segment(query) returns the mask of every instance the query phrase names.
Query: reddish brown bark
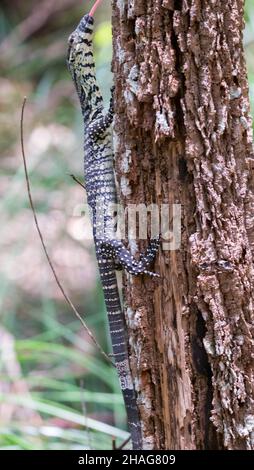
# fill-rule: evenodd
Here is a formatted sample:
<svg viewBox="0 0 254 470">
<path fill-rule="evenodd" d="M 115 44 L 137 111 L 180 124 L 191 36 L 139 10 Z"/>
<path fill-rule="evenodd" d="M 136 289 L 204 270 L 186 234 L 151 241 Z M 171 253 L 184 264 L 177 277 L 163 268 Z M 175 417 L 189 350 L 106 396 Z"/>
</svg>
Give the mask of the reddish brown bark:
<svg viewBox="0 0 254 470">
<path fill-rule="evenodd" d="M 121 200 L 124 204 L 135 203 L 180 203 L 182 207 L 182 239 L 180 249 L 175 251 L 161 251 L 156 263 L 156 269 L 161 275 L 161 281 L 155 282 L 148 278 L 127 278 L 125 283 L 126 315 L 129 331 L 132 369 L 137 391 L 146 449 L 254 449 L 254 414 L 253 365 L 254 307 L 253 247 L 254 239 L 253 157 L 247 81 L 242 42 L 243 18 L 243 1 L 157 0 L 113 0 L 114 64 L 116 83 L 115 153 Z"/>
</svg>

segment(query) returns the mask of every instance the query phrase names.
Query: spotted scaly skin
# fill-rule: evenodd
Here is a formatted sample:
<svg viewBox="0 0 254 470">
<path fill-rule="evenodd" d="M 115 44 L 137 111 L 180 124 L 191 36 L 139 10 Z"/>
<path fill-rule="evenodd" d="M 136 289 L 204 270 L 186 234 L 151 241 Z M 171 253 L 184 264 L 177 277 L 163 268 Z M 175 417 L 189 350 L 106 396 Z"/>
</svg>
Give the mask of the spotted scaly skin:
<svg viewBox="0 0 254 470">
<path fill-rule="evenodd" d="M 154 276 L 158 276 L 146 269 L 154 259 L 159 243 L 158 239 L 152 241 L 146 253 L 137 262 L 119 239 L 112 237 L 114 221 L 110 204 L 116 204 L 117 200 L 113 162 L 112 139 L 110 128 L 113 118 L 113 97 L 111 100 L 108 112 L 104 113 L 102 97 L 96 80 L 92 38 L 94 21 L 92 15 L 85 15 L 69 39 L 68 66 L 79 97 L 84 124 L 84 154 L 85 186 L 92 219 L 95 246 L 109 323 L 114 358 L 124 399 L 132 441 L 133 449 L 142 449 L 142 441 L 141 428 L 135 393 L 129 365 L 127 340 L 125 330 L 125 323 L 120 301 L 115 270 L 121 266 L 133 275 L 148 274 Z M 101 231 L 102 227 L 106 227 L 105 231 Z"/>
</svg>

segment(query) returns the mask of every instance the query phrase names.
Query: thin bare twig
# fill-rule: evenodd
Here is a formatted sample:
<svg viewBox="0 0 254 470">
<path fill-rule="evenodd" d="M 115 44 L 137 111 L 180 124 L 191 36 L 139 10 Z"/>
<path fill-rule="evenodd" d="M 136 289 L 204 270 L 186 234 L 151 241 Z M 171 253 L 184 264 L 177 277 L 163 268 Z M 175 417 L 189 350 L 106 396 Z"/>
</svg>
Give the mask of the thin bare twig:
<svg viewBox="0 0 254 470">
<path fill-rule="evenodd" d="M 82 182 L 76 177 L 74 177 L 76 176 L 72 174 L 68 175 L 77 183 L 84 189 L 86 189 Z"/>
<path fill-rule="evenodd" d="M 124 449 L 125 446 L 130 442 L 131 438 L 131 436 L 129 436 L 121 445 L 115 448 L 115 450 L 120 450 Z"/>
<path fill-rule="evenodd" d="M 116 439 L 113 435 L 112 437 L 112 450 L 120 450 L 124 449 L 125 446 L 130 442 L 131 438 L 131 436 L 130 436 L 125 440 L 117 447 L 116 443 Z"/>
<path fill-rule="evenodd" d="M 100 352 L 107 361 L 108 362 L 115 367 L 114 363 L 113 363 L 109 357 L 103 350 L 94 336 L 79 313 L 66 292 L 65 291 L 58 277 L 50 257 L 41 232 L 38 221 L 33 201 L 31 191 L 30 184 L 27 167 L 24 146 L 24 131 L 23 127 L 24 119 L 24 113 L 26 101 L 26 96 L 23 101 L 21 114 L 20 127 L 21 144 L 22 152 L 23 163 L 24 167 L 27 190 L 30 204 L 34 219 L 37 231 L 45 254 L 49 265 L 53 274 L 57 284 L 61 292 L 67 303 L 81 323 L 84 328 L 89 336 Z"/>
</svg>

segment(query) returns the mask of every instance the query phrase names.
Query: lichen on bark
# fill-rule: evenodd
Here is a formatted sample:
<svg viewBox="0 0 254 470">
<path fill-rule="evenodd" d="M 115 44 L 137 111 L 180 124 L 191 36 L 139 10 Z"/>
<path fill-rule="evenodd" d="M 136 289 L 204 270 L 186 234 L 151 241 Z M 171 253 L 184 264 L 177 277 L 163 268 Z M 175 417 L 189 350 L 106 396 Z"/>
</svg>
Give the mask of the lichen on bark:
<svg viewBox="0 0 254 470">
<path fill-rule="evenodd" d="M 114 57 L 113 66 L 116 82 L 115 153 L 121 200 L 124 204 L 145 203 L 169 204 L 180 203 L 182 207 L 182 241 L 180 250 L 160 253 L 155 268 L 160 271 L 162 281 L 156 282 L 146 278 L 125 279 L 126 318 L 129 328 L 131 363 L 136 386 L 143 429 L 144 447 L 151 449 L 196 449 L 201 448 L 254 449 L 254 347 L 254 288 L 253 256 L 254 242 L 254 164 L 246 71 L 242 44 L 243 18 L 243 1 L 159 0 L 114 0 L 113 6 Z"/>
</svg>

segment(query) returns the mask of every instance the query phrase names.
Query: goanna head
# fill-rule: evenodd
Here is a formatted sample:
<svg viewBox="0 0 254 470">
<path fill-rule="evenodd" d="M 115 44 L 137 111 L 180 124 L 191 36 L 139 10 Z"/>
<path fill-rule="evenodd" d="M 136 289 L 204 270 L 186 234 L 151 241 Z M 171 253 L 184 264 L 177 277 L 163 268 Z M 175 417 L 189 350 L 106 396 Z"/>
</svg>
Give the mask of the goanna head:
<svg viewBox="0 0 254 470">
<path fill-rule="evenodd" d="M 90 54 L 93 54 L 93 48 L 92 39 L 94 24 L 94 19 L 87 14 L 83 16 L 75 30 L 70 34 L 68 41 L 69 48 L 68 53 L 68 63 L 70 68 L 75 67 L 75 69 L 85 62 L 90 63 L 91 59 Z M 89 55 L 87 56 L 87 52 Z"/>
<path fill-rule="evenodd" d="M 93 54 L 93 44 L 92 40 L 94 21 L 93 17 L 89 15 L 84 15 L 77 27 L 69 37 L 68 44 L 69 45 L 67 63 L 79 97 L 83 113 L 86 120 L 92 119 L 93 115 L 99 111 L 102 107 L 102 97 L 96 80 L 94 59 Z"/>
</svg>

